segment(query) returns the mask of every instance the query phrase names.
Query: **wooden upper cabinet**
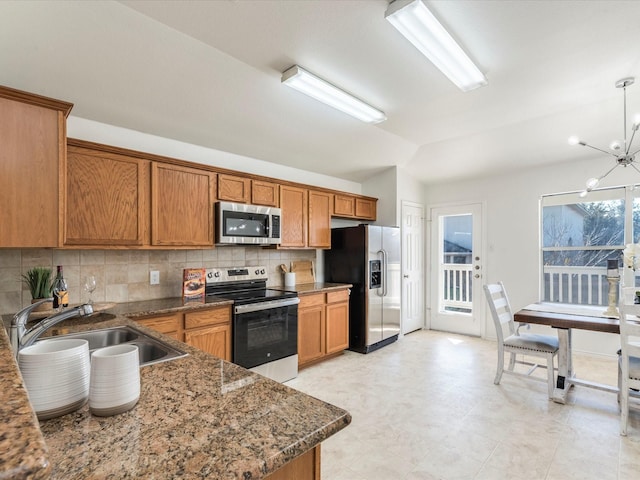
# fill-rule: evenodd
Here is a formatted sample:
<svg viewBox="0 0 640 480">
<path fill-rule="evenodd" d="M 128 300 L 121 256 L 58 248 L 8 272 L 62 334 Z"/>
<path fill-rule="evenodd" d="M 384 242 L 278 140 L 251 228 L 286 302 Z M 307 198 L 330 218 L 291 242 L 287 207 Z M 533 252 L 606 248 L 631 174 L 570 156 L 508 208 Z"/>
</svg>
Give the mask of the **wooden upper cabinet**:
<svg viewBox="0 0 640 480">
<path fill-rule="evenodd" d="M 355 197 L 337 194 L 334 197 L 334 208 L 333 212 L 335 216 L 354 217 L 355 215 Z"/>
<path fill-rule="evenodd" d="M 251 180 L 248 178 L 238 176 L 223 174 L 218 174 L 218 189 L 217 198 L 220 200 L 242 203 L 249 203 L 251 196 Z"/>
<path fill-rule="evenodd" d="M 128 245 L 139 246 L 144 244 L 148 213 L 149 177 L 149 161 L 78 146 L 83 143 L 69 140 L 66 175 L 64 229 L 64 245 Z"/>
<path fill-rule="evenodd" d="M 213 203 L 216 196 L 216 174 L 209 171 L 156 162 L 152 162 L 151 205 L 151 244 L 161 246 L 213 246 Z"/>
<path fill-rule="evenodd" d="M 329 193 L 311 190 L 308 191 L 308 246 L 314 248 L 331 248 L 331 204 L 333 200 L 333 195 Z"/>
<path fill-rule="evenodd" d="M 35 95 L 5 87 L 0 87 L 0 164 L 1 168 L 0 183 L 0 248 L 43 247 L 58 247 L 62 241 L 59 223 L 62 212 L 60 198 L 63 186 L 64 161 L 66 153 L 66 119 L 73 105 L 69 103 Z"/>
<path fill-rule="evenodd" d="M 340 194 L 334 194 L 333 211 L 333 216 L 347 218 L 351 218 L 376 221 L 376 199 L 367 197 L 361 197 L 356 195 Z"/>
<path fill-rule="evenodd" d="M 376 202 L 375 200 L 356 197 L 355 202 L 355 217 L 361 219 L 376 220 Z"/>
<path fill-rule="evenodd" d="M 279 203 L 279 185 L 275 183 L 256 180 L 251 180 L 251 204 L 278 207 Z"/>
<path fill-rule="evenodd" d="M 281 226 L 281 247 L 292 247 L 305 248 L 307 245 L 307 223 L 308 219 L 307 214 L 307 190 L 296 187 L 282 185 L 280 188 L 280 207 L 282 211 Z"/>
</svg>

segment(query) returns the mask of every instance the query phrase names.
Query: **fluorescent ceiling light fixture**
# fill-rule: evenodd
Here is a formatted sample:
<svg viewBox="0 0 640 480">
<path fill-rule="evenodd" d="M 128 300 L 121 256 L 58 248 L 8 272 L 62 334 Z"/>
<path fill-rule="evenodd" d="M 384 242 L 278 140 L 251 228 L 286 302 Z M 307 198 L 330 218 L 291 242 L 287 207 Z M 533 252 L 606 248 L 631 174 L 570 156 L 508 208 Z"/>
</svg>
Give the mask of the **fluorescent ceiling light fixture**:
<svg viewBox="0 0 640 480">
<path fill-rule="evenodd" d="M 464 92 L 469 91 L 487 84 L 487 79 L 457 43 L 427 8 L 421 0 L 396 0 L 389 5 L 385 14 L 385 18 L 444 74 Z"/>
<path fill-rule="evenodd" d="M 284 84 L 301 92 L 315 99 L 365 122 L 374 124 L 386 120 L 386 115 L 381 111 L 369 105 L 298 66 L 298 64 L 283 72 L 281 80 Z"/>
</svg>

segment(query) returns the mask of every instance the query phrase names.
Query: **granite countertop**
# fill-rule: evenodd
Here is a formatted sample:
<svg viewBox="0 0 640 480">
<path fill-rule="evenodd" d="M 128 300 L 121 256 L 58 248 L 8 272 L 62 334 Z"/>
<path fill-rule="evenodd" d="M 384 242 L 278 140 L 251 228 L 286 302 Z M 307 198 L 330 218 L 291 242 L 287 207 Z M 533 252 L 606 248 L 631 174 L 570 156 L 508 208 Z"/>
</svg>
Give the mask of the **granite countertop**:
<svg viewBox="0 0 640 480">
<path fill-rule="evenodd" d="M 25 479 L 29 478 L 82 479 L 89 477 L 102 478 L 139 478 L 172 479 L 177 478 L 256 479 L 263 478 L 348 425 L 352 419 L 348 412 L 148 329 L 122 316 L 102 313 L 88 322 L 76 319 L 63 323 L 65 329 L 82 330 L 129 324 L 190 354 L 186 357 L 141 368 L 141 397 L 136 407 L 126 413 L 111 417 L 96 417 L 90 414 L 88 404 L 73 413 L 39 423 L 30 407 L 18 368 L 11 353 L 6 331 L 0 332 L 0 359 L 4 364 L 0 374 L 0 386 L 3 392 L 0 407 L 5 424 L 0 439 L 0 478 Z"/>
<path fill-rule="evenodd" d="M 192 311 L 233 304 L 233 301 L 217 297 L 207 297 L 205 303 L 183 303 L 182 297 L 174 297 L 158 299 L 114 304 L 116 305 L 108 309 L 107 312 L 127 317 L 133 319 L 150 316 Z M 330 283 L 316 282 L 318 283 L 301 284 L 294 287 L 268 287 L 276 290 L 285 291 L 294 291 L 301 295 L 324 291 L 339 290 L 352 287 L 351 284 Z M 6 328 L 8 328 L 13 317 L 11 314 L 3 314 L 2 319 Z"/>
<path fill-rule="evenodd" d="M 352 288 L 352 284 L 333 283 L 315 282 L 317 283 L 299 284 L 295 285 L 295 287 L 272 287 L 272 288 L 283 291 L 294 291 L 301 295 L 316 293 L 327 291 L 342 290 L 346 288 Z"/>
<path fill-rule="evenodd" d="M 168 314 L 178 312 L 185 312 L 198 310 L 220 306 L 233 304 L 233 301 L 214 297 L 207 297 L 205 303 L 183 303 L 182 297 L 176 297 L 172 298 L 168 298 L 134 302 L 120 303 L 108 310 L 109 312 L 131 318 L 135 318 L 153 315 L 157 315 Z"/>
</svg>

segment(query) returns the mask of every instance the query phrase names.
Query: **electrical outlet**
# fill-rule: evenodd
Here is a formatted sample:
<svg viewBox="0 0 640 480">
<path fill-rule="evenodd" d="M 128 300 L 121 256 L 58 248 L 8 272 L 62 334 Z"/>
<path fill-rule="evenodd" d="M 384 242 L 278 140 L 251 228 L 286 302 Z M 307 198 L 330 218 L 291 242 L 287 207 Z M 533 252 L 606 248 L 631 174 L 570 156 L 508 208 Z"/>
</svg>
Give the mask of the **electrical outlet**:
<svg viewBox="0 0 640 480">
<path fill-rule="evenodd" d="M 160 272 L 158 271 L 150 271 L 150 285 L 159 285 L 160 283 Z"/>
</svg>

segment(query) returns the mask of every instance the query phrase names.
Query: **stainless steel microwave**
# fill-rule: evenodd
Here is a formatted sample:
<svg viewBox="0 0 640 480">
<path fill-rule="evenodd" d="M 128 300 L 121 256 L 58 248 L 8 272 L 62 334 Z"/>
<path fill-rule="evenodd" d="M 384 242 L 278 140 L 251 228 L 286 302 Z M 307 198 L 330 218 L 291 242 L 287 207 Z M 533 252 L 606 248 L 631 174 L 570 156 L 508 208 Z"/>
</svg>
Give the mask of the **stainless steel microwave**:
<svg viewBox="0 0 640 480">
<path fill-rule="evenodd" d="M 256 245 L 273 244 L 279 244 L 281 239 L 281 210 L 278 208 L 228 202 L 216 202 L 215 210 L 216 244 L 252 244 Z"/>
</svg>

